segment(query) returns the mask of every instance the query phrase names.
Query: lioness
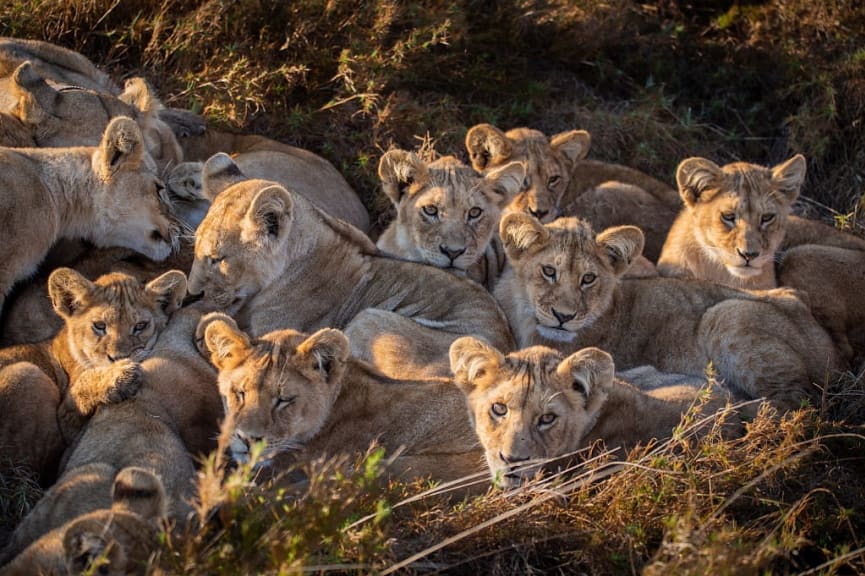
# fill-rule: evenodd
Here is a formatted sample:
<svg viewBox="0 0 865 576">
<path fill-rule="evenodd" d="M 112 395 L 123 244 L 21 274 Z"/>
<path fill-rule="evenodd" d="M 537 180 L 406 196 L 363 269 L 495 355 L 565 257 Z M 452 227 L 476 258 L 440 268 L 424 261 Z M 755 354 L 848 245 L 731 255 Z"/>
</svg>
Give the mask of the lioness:
<svg viewBox="0 0 865 576">
<path fill-rule="evenodd" d="M 121 117 L 110 121 L 99 147 L 93 148 L 37 149 L 0 148 L 0 250 L 0 310 L 14 283 L 32 274 L 51 246 L 60 238 L 83 238 L 102 246 L 125 246 L 156 260 L 166 259 L 170 251 L 172 237 L 169 220 L 161 211 L 159 195 L 161 186 L 152 161 L 145 150 L 140 130 L 132 119 Z"/>
<path fill-rule="evenodd" d="M 658 271 L 663 276 L 686 276 L 741 289 L 767 289 L 777 287 L 775 265 L 779 249 L 805 242 L 834 245 L 865 250 L 865 241 L 821 224 L 804 220 L 790 215 L 793 202 L 798 198 L 805 177 L 806 160 L 800 153 L 790 159 L 771 168 L 740 162 L 719 166 L 703 158 L 689 158 L 681 162 L 677 170 L 677 182 L 685 206 L 671 229 L 658 263 Z M 815 226 L 820 230 L 819 235 L 814 233 Z M 784 239 L 791 228 L 790 238 Z"/>
<path fill-rule="evenodd" d="M 167 516 L 182 525 L 191 510 L 190 503 L 194 495 L 195 468 L 193 458 L 215 449 L 222 409 L 216 384 L 216 373 L 199 352 L 194 337 L 201 314 L 197 309 L 188 307 L 176 312 L 149 355 L 140 365 L 140 385 L 135 396 L 122 402 L 100 407 L 67 452 L 62 475 L 15 531 L 6 552 L 13 555 L 47 532 L 60 526 L 71 517 L 111 506 L 107 487 L 114 471 L 130 466 L 144 467 L 159 476 L 165 488 Z"/>
<path fill-rule="evenodd" d="M 453 480 L 484 469 L 477 439 L 466 418 L 463 397 L 446 379 L 422 381 L 394 380 L 385 376 L 366 363 L 350 356 L 348 338 L 339 330 L 323 329 L 311 335 L 291 330 L 276 331 L 254 339 L 238 329 L 234 321 L 223 314 L 216 313 L 204 317 L 198 331 L 213 363 L 219 369 L 219 388 L 227 410 L 236 425 L 230 446 L 236 460 L 246 461 L 253 442 L 266 441 L 265 459 L 272 458 L 281 452 L 302 450 L 306 459 L 341 453 L 362 454 L 375 441 L 390 454 L 402 449 L 390 471 L 405 478 L 431 476 L 439 480 Z"/>
<path fill-rule="evenodd" d="M 153 550 L 158 546 L 157 536 L 161 520 L 165 515 L 165 492 L 159 477 L 144 468 L 128 467 L 119 472 L 111 485 L 110 506 L 79 516 L 70 518 L 66 523 L 46 534 L 28 547 L 0 572 L 1 576 L 60 575 L 88 573 L 112 575 L 146 574 L 147 563 Z"/>
<path fill-rule="evenodd" d="M 545 225 L 528 215 L 515 213 L 503 217 L 499 233 L 511 266 L 499 281 L 495 293 L 509 319 L 519 346 L 545 344 L 569 352 L 593 345 L 609 351 L 622 369 L 645 364 L 655 366 L 661 371 L 695 375 L 703 374 L 709 361 L 727 386 L 749 398 L 766 397 L 781 408 L 794 408 L 818 395 L 818 387 L 833 371 L 843 368 L 834 345 L 803 302 L 787 289 L 751 294 L 720 286 L 670 278 L 620 279 L 643 247 L 643 232 L 632 226 L 615 227 L 595 235 L 588 223 L 570 217 Z"/>
<path fill-rule="evenodd" d="M 190 274 L 190 293 L 202 294 L 207 305 L 234 316 L 242 327 L 255 336 L 287 327 L 310 332 L 325 327 L 347 328 L 354 355 L 372 361 L 390 375 L 398 375 L 410 366 L 427 370 L 426 375 L 447 375 L 447 350 L 452 340 L 463 334 L 478 334 L 503 349 L 513 346 L 505 317 L 489 294 L 480 286 L 428 266 L 381 257 L 369 239 L 354 228 L 319 211 L 299 194 L 292 193 L 273 181 L 247 180 L 226 154 L 216 154 L 205 165 L 205 192 L 214 202 L 195 234 L 195 257 Z"/>
<path fill-rule="evenodd" d="M 524 165 L 515 161 L 481 176 L 451 156 L 443 157 L 427 165 L 413 153 L 400 150 L 391 150 L 383 155 L 379 164 L 379 174 L 383 189 L 396 208 L 396 217 L 378 238 L 377 245 L 383 252 L 408 260 L 428 264 L 466 276 L 491 289 L 504 263 L 504 256 L 494 240 L 502 207 L 519 192 L 525 175 Z"/>
<path fill-rule="evenodd" d="M 464 337 L 453 342 L 450 351 L 450 360 L 456 383 L 465 395 L 472 423 L 485 452 L 486 460 L 495 483 L 502 487 L 514 487 L 537 472 L 542 460 L 567 455 L 600 439 L 610 448 L 621 446 L 626 452 L 637 444 L 668 437 L 701 392 L 698 388 L 683 386 L 658 389 L 645 393 L 614 377 L 614 365 L 611 355 L 597 348 L 586 348 L 565 357 L 559 352 L 544 346 L 535 346 L 505 355 L 476 338 Z M 714 409 L 727 402 L 723 395 L 718 395 L 709 405 Z"/>
<path fill-rule="evenodd" d="M 647 237 L 645 256 L 655 262 L 680 205 L 677 194 L 671 187 L 643 173 L 625 166 L 585 159 L 592 141 L 589 133 L 583 130 L 572 130 L 548 138 L 541 132 L 526 128 L 516 128 L 505 133 L 490 124 L 479 124 L 470 129 L 466 137 L 466 146 L 473 165 L 477 171 L 492 170 L 514 160 L 525 162 L 527 172 L 522 191 L 507 210 L 529 213 L 546 223 L 561 215 L 576 216 L 589 221 L 598 229 L 624 224 L 639 225 Z"/>
<path fill-rule="evenodd" d="M 73 270 L 60 267 L 50 275 L 48 287 L 54 310 L 64 319 L 64 326 L 56 337 L 38 344 L 15 346 L 0 350 L 0 411 L 4 416 L 0 425 L 0 458 L 25 465 L 37 472 L 42 483 L 49 485 L 63 450 L 77 435 L 86 419 L 101 405 L 132 397 L 140 385 L 141 371 L 138 363 L 150 352 L 172 313 L 178 308 L 186 291 L 186 279 L 180 271 L 167 272 L 145 285 L 130 277 L 119 273 L 109 274 L 91 282 Z"/>
</svg>

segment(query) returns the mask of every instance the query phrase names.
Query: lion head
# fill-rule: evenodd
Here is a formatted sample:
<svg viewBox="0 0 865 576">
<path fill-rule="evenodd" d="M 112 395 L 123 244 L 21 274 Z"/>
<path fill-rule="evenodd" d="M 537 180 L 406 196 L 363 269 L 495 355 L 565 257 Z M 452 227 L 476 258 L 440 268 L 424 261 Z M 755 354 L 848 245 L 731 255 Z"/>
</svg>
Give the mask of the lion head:
<svg viewBox="0 0 865 576">
<path fill-rule="evenodd" d="M 453 268 L 464 271 L 482 257 L 496 230 L 502 206 L 517 194 L 524 176 L 524 168 L 520 162 L 512 162 L 481 176 L 451 156 L 441 158 L 429 164 L 425 163 L 413 153 L 400 150 L 391 150 L 381 157 L 379 172 L 384 190 L 396 208 L 398 214 L 379 242 L 379 248 L 397 256 L 443 268 Z"/>
<path fill-rule="evenodd" d="M 473 167 L 479 171 L 493 170 L 514 161 L 522 162 L 527 169 L 520 191 L 507 208 L 508 211 L 526 212 L 545 222 L 550 222 L 559 216 L 560 202 L 569 184 L 575 163 L 587 156 L 592 138 L 585 130 L 573 130 L 561 133 L 548 138 L 540 131 L 524 128 L 513 129 L 505 133 L 490 124 L 479 124 L 469 130 L 466 137 L 466 145 Z"/>
<path fill-rule="evenodd" d="M 153 347 L 159 335 L 165 327 L 171 314 L 179 308 L 186 293 L 186 278 L 181 271 L 170 271 L 143 285 L 135 278 L 122 273 L 107 274 L 92 282 L 73 269 L 60 267 L 50 274 L 48 282 L 49 294 L 55 311 L 64 319 L 69 348 L 74 358 L 84 367 L 106 366 L 123 359 L 142 361 Z"/>
<path fill-rule="evenodd" d="M 342 332 L 332 329 L 323 329 L 311 335 L 289 330 L 276 331 L 252 340 L 227 315 L 216 313 L 203 317 L 197 330 L 197 337 L 203 338 L 201 347 L 207 351 L 212 362 L 219 372 L 218 383 L 226 412 L 235 425 L 230 445 L 234 458 L 239 461 L 247 461 L 253 442 L 266 441 L 265 460 L 285 450 L 297 449 L 319 432 L 329 416 L 340 390 L 349 354 L 349 341 Z"/>
<path fill-rule="evenodd" d="M 594 425 L 613 382 L 614 368 L 611 356 L 598 348 L 585 348 L 565 358 L 559 352 L 542 346 L 535 346 L 505 355 L 474 337 L 461 337 L 450 347 L 450 364 L 456 383 L 465 394 L 472 423 L 485 452 L 485 456 L 494 482 L 501 487 L 512 487 L 535 475 L 545 460 L 570 454 L 578 449 L 584 436 Z"/>
<path fill-rule="evenodd" d="M 530 215 L 519 213 L 505 215 L 500 224 L 500 236 L 514 275 L 513 282 L 523 296 L 522 300 L 532 308 L 531 315 L 537 320 L 537 331 L 548 339 L 567 342 L 573 341 L 578 331 L 589 326 L 611 307 L 614 292 L 621 276 L 625 273 L 643 249 L 643 235 L 639 228 L 632 226 L 621 226 L 608 229 L 596 236 L 587 222 L 572 218 L 563 218 L 545 225 Z"/>
<path fill-rule="evenodd" d="M 704 255 L 720 264 L 733 276 L 744 279 L 760 275 L 766 266 L 773 266 L 775 255 L 784 237 L 792 204 L 797 198 L 805 177 L 806 161 L 802 155 L 798 154 L 784 163 L 768 168 L 742 162 L 732 163 L 721 167 L 704 158 L 689 158 L 681 162 L 677 170 L 677 184 L 687 212 L 690 216 L 694 237 Z"/>
</svg>

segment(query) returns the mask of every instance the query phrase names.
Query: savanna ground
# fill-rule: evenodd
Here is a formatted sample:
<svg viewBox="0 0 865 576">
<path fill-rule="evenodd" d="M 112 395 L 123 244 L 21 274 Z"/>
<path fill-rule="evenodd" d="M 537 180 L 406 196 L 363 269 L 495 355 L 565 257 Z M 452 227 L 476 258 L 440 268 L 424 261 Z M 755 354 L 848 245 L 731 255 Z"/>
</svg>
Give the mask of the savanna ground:
<svg viewBox="0 0 865 576">
<path fill-rule="evenodd" d="M 264 134 L 321 154 L 339 167 L 375 217 L 387 218 L 387 204 L 376 180 L 377 158 L 391 146 L 461 156 L 464 133 L 473 124 L 486 121 L 505 129 L 525 124 L 548 132 L 584 127 L 594 136 L 590 157 L 630 165 L 671 183 L 676 164 L 686 156 L 703 155 L 721 163 L 740 159 L 770 165 L 801 151 L 808 159 L 808 177 L 799 209 L 861 233 L 865 152 L 865 5 L 858 0 L 693 1 L 561 0 L 442 1 L 254 0 L 171 1 L 119 0 L 7 0 L 0 7 L 0 34 L 47 40 L 78 50 L 119 78 L 143 74 L 169 105 L 199 112 L 216 126 Z M 620 471 L 600 459 L 516 494 L 495 493 L 460 502 L 421 492 L 429 486 L 381 485 L 374 456 L 356 473 L 345 473 L 339 462 L 324 463 L 309 472 L 311 481 L 301 490 L 250 488 L 248 470 L 225 475 L 217 458 L 204 469 L 200 515 L 206 526 L 185 537 L 167 538 L 154 564 L 154 571 L 202 574 L 312 571 L 516 573 L 670 574 L 865 573 L 865 408 L 861 367 L 828 387 L 822 404 L 780 417 L 761 412 L 743 439 L 725 440 L 715 433 L 696 441 L 687 422 L 668 444 L 633 453 Z M 34 495 L 2 487 L 3 516 L 17 517 Z"/>
</svg>

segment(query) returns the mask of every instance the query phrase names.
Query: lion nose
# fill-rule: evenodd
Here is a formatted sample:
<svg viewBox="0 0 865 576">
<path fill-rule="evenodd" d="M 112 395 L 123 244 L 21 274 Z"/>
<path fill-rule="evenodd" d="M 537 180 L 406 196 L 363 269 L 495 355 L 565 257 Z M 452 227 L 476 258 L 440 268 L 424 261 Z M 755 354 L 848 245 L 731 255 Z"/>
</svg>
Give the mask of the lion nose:
<svg viewBox="0 0 865 576">
<path fill-rule="evenodd" d="M 544 217 L 548 214 L 549 214 L 549 210 L 537 210 L 529 209 L 529 213 L 533 216 L 539 220 L 543 220 Z"/>
<path fill-rule="evenodd" d="M 738 254 L 747 262 L 749 262 L 759 256 L 760 252 L 758 251 L 747 251 L 743 252 L 743 251 L 737 249 Z"/>
<path fill-rule="evenodd" d="M 559 322 L 561 326 L 562 325 L 576 317 L 575 313 L 568 314 L 564 314 L 560 312 L 553 308 L 552 313 Z"/>
<path fill-rule="evenodd" d="M 530 457 L 526 456 L 506 455 L 499 451 L 499 456 L 501 460 L 508 464 L 516 464 L 522 462 L 528 461 Z"/>
<path fill-rule="evenodd" d="M 465 253 L 465 248 L 461 249 L 450 249 L 446 244 L 440 244 L 440 251 L 448 257 L 452 262 L 461 255 Z"/>
</svg>

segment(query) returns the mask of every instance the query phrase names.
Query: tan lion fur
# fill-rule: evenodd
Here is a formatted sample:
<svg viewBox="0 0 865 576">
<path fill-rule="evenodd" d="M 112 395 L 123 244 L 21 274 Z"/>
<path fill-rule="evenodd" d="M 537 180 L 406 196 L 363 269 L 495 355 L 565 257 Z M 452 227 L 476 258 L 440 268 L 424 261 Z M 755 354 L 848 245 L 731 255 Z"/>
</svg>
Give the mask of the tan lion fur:
<svg viewBox="0 0 865 576">
<path fill-rule="evenodd" d="M 205 192 L 215 200 L 196 233 L 195 257 L 190 274 L 190 293 L 203 295 L 206 305 L 235 316 L 240 326 L 256 336 L 287 327 L 310 332 L 325 327 L 346 328 L 355 355 L 372 362 L 390 375 L 397 375 L 412 366 L 442 375 L 447 374 L 447 350 L 451 341 L 463 334 L 478 334 L 506 350 L 513 342 L 505 319 L 492 297 L 481 287 L 429 266 L 382 257 L 369 239 L 354 228 L 319 211 L 302 197 L 270 181 L 246 180 L 227 155 L 216 155 L 205 165 Z M 377 343 L 379 339 L 392 337 L 401 342 L 399 349 Z"/>
<path fill-rule="evenodd" d="M 158 546 L 157 535 L 161 520 L 165 515 L 165 493 L 160 479 L 146 469 L 131 467 L 120 470 L 110 486 L 110 507 L 100 509 L 72 518 L 60 527 L 49 532 L 29 546 L 0 571 L 1 576 L 28 576 L 36 574 L 48 576 L 63 576 L 67 574 L 93 573 L 111 575 L 146 574 L 151 554 Z M 112 475 L 109 469 L 104 472 L 109 481 Z"/>
<path fill-rule="evenodd" d="M 508 318 L 520 347 L 539 344 L 552 346 L 567 353 L 592 345 L 609 351 L 623 370 L 647 363 L 664 372 L 701 375 L 711 361 L 721 380 L 735 392 L 750 398 L 766 397 L 782 408 L 795 408 L 805 399 L 817 399 L 820 387 L 835 371 L 844 367 L 828 334 L 818 325 L 807 306 L 790 290 L 780 289 L 753 294 L 715 285 L 671 278 L 620 279 L 642 248 L 643 238 L 639 228 L 625 226 L 612 228 L 596 235 L 587 223 L 571 218 L 543 225 L 531 216 L 513 213 L 503 218 L 499 231 L 511 266 L 494 291 Z"/>
<path fill-rule="evenodd" d="M 522 191 L 510 206 L 509 210 L 529 213 L 546 223 L 561 215 L 576 216 L 589 221 L 598 229 L 627 224 L 640 226 L 646 236 L 645 257 L 655 262 L 680 205 L 676 192 L 669 186 L 637 170 L 621 165 L 586 159 L 591 143 L 590 134 L 583 130 L 571 130 L 548 138 L 537 130 L 518 128 L 503 132 L 490 124 L 480 124 L 470 129 L 465 142 L 473 165 L 479 171 L 494 169 L 512 161 L 521 161 L 527 165 L 527 174 Z"/>
<path fill-rule="evenodd" d="M 510 201 L 520 189 L 525 173 L 522 163 L 513 162 L 482 176 L 452 156 L 441 157 L 428 165 L 413 153 L 400 150 L 391 150 L 382 156 L 378 167 L 383 189 L 396 208 L 396 217 L 378 238 L 377 245 L 383 252 L 397 257 L 438 267 L 474 280 L 490 289 L 504 264 L 504 256 L 496 239 L 501 207 Z"/>
<path fill-rule="evenodd" d="M 638 444 L 669 437 L 683 415 L 701 395 L 700 389 L 688 386 L 659 388 L 646 393 L 614 377 L 614 365 L 611 356 L 598 348 L 585 348 L 566 357 L 558 351 L 542 346 L 535 346 L 505 355 L 481 341 L 471 337 L 463 337 L 454 342 L 449 353 L 456 383 L 465 395 L 472 424 L 484 448 L 486 460 L 494 482 L 503 487 L 512 487 L 533 476 L 541 465 L 538 461 L 565 456 L 600 439 L 609 448 L 621 447 L 625 453 Z M 713 411 L 726 403 L 726 396 L 720 393 L 704 408 Z"/>
<path fill-rule="evenodd" d="M 73 270 L 62 268 L 51 274 L 49 281 L 49 292 L 55 311 L 64 319 L 64 327 L 54 339 L 37 344 L 21 345 L 0 350 L 0 410 L 4 415 L 0 428 L 0 457 L 25 465 L 38 473 L 43 484 L 50 484 L 63 450 L 77 435 L 86 420 L 101 405 L 121 401 L 134 395 L 140 385 L 141 371 L 138 362 L 147 356 L 186 292 L 186 279 L 180 271 L 167 272 L 144 286 L 134 278 L 118 273 L 108 274 L 92 283 Z"/>
<path fill-rule="evenodd" d="M 163 214 L 159 196 L 160 186 L 152 160 L 145 151 L 140 130 L 133 120 L 121 117 L 111 121 L 99 146 L 94 148 L 32 149 L 0 148 L 0 245 L 0 309 L 13 284 L 33 274 L 52 245 L 60 238 L 83 238 L 101 246 L 122 246 L 133 249 L 157 260 L 166 258 L 170 254 L 172 233 L 168 218 Z"/>
<path fill-rule="evenodd" d="M 449 380 L 394 380 L 385 376 L 366 363 L 350 357 L 348 338 L 338 330 L 324 329 L 309 335 L 290 330 L 281 330 L 253 339 L 237 329 L 235 322 L 223 314 L 212 314 L 202 320 L 206 327 L 202 332 L 213 363 L 219 370 L 220 391 L 235 427 L 231 442 L 232 454 L 240 461 L 248 460 L 251 444 L 264 439 L 267 443 L 264 458 L 271 458 L 282 452 L 298 452 L 300 458 L 309 459 L 340 454 L 363 454 L 373 442 L 385 448 L 387 456 L 399 454 L 389 471 L 405 479 L 430 475 L 437 480 L 452 480 L 484 469 L 476 437 L 465 415 L 464 400 Z"/>
</svg>

